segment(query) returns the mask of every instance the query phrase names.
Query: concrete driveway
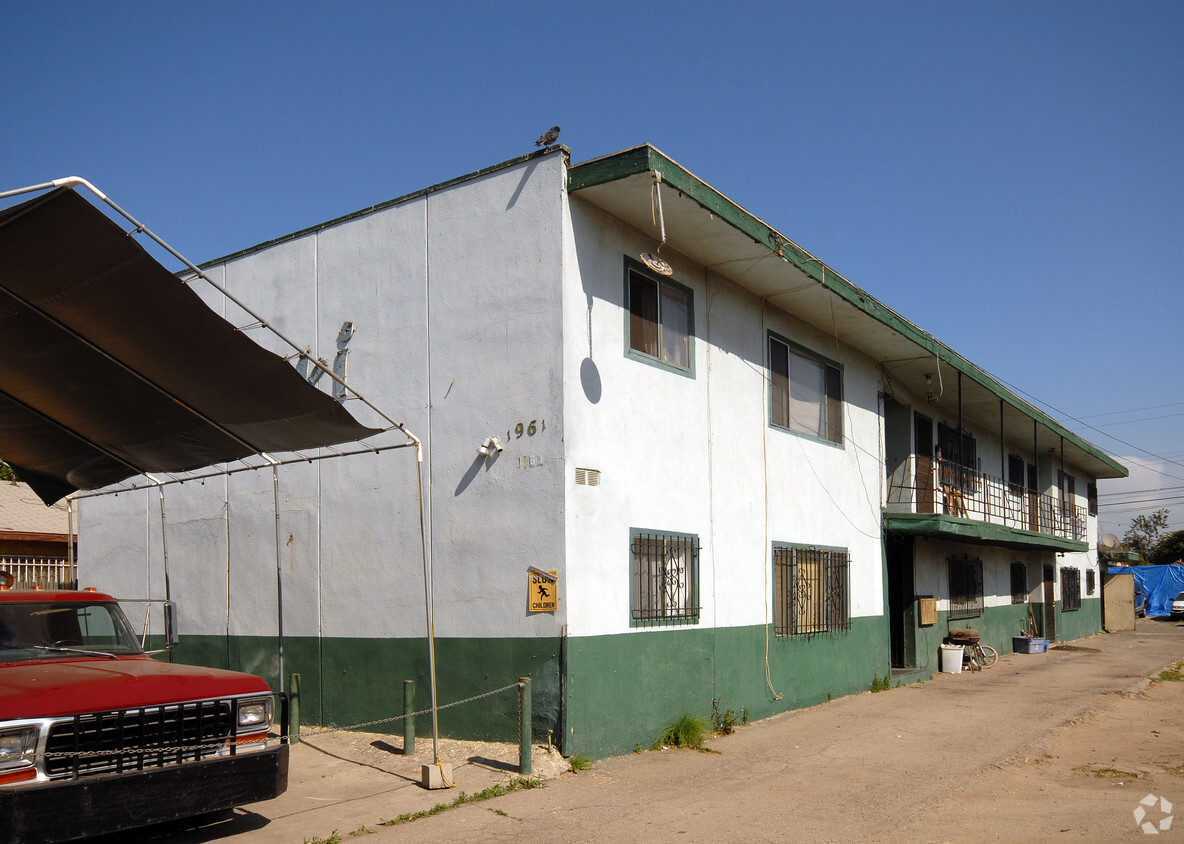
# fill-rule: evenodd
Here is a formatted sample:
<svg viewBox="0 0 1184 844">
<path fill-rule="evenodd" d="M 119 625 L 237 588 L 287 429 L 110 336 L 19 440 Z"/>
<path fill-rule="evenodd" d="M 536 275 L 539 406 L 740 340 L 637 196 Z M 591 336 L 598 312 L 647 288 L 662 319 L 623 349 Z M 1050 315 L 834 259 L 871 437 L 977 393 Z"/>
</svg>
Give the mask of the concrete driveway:
<svg viewBox="0 0 1184 844">
<path fill-rule="evenodd" d="M 598 761 L 591 770 L 572 775 L 558 754 L 536 747 L 535 774 L 550 777 L 543 788 L 519 791 L 407 823 L 384 827 L 383 822 L 516 777 L 517 746 L 442 742 L 442 756 L 453 764 L 457 790 L 427 791 L 418 785 L 420 765 L 431 757 L 431 739 L 418 738 L 415 757 L 401 756 L 398 737 L 311 731 L 293 750 L 289 791 L 279 799 L 237 811 L 233 817 L 199 829 L 157 831 L 158 839 L 179 842 L 238 841 L 262 842 L 393 841 L 847 841 L 1111 840 L 1144 838 L 1135 813 L 1144 804 L 1144 823 L 1165 821 L 1161 803 L 1140 804 L 1148 795 L 1184 806 L 1184 682 L 1151 682 L 1150 678 L 1184 657 L 1184 625 L 1147 618 L 1133 632 L 1100 635 L 1062 645 L 1042 655 L 1009 654 L 985 672 L 935 676 L 932 680 L 875 694 L 865 693 L 774 717 L 709 741 L 710 752 L 656 751 Z"/>
</svg>

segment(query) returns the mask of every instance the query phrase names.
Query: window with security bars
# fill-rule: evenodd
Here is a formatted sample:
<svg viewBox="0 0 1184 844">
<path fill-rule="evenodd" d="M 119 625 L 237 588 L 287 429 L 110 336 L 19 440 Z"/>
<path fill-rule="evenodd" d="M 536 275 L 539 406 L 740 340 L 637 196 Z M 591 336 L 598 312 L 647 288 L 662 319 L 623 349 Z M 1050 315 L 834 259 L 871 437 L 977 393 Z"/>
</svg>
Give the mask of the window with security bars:
<svg viewBox="0 0 1184 844">
<path fill-rule="evenodd" d="M 1088 569 L 1086 572 L 1086 594 L 1091 595 L 1095 594 L 1096 588 L 1096 572 L 1092 569 Z"/>
<path fill-rule="evenodd" d="M 826 550 L 806 547 L 778 546 L 774 548 L 774 627 L 776 636 L 808 635 L 817 633 L 848 630 L 850 626 L 848 607 L 848 584 L 850 556 L 846 550 Z"/>
<path fill-rule="evenodd" d="M 649 533 L 633 530 L 631 545 L 632 571 L 632 623 L 636 625 L 689 624 L 697 623 L 699 615 L 698 594 L 698 568 L 699 542 L 696 536 L 665 533 Z"/>
<path fill-rule="evenodd" d="M 984 608 L 983 591 L 983 570 L 981 560 L 967 555 L 948 558 L 948 566 L 950 605 L 949 619 L 960 619 L 981 616 Z"/>
<path fill-rule="evenodd" d="M 1011 600 L 1012 604 L 1022 604 L 1026 603 L 1028 594 L 1026 568 L 1025 564 L 1021 562 L 1016 562 L 1011 565 Z"/>
<path fill-rule="evenodd" d="M 1062 611 L 1068 611 L 1079 610 L 1081 606 L 1081 594 L 1080 571 L 1074 568 L 1061 568 Z"/>
</svg>

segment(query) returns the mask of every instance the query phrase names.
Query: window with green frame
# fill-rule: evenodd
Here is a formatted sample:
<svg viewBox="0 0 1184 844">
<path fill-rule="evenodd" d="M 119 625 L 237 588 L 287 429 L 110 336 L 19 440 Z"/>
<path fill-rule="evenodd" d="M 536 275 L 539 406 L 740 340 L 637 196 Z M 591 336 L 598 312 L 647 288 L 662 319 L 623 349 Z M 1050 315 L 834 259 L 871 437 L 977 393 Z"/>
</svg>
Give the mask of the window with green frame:
<svg viewBox="0 0 1184 844">
<path fill-rule="evenodd" d="M 699 541 L 697 536 L 693 535 L 631 529 L 631 623 L 636 626 L 646 626 L 668 624 L 693 624 L 699 621 L 699 590 L 698 577 Z"/>
<path fill-rule="evenodd" d="M 838 444 L 843 443 L 842 394 L 842 370 L 838 365 L 770 333 L 768 339 L 768 361 L 770 388 L 770 425 Z"/>
<path fill-rule="evenodd" d="M 662 279 L 631 264 L 626 268 L 627 353 L 632 357 L 689 374 L 693 372 L 693 295 L 691 290 L 668 279 Z"/>
<path fill-rule="evenodd" d="M 773 550 L 774 630 L 778 637 L 848 630 L 850 625 L 848 606 L 848 588 L 850 557 L 848 550 L 784 545 L 776 545 Z"/>
</svg>

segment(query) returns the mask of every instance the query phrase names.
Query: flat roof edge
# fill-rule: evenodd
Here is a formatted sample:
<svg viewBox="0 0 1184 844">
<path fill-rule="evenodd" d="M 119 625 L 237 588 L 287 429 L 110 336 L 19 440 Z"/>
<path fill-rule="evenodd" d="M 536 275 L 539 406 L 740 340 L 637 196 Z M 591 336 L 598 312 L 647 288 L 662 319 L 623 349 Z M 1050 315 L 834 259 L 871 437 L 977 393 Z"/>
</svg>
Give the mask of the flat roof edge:
<svg viewBox="0 0 1184 844">
<path fill-rule="evenodd" d="M 345 222 L 450 188 L 468 181 L 483 177 L 492 173 L 513 167 L 533 159 L 560 152 L 570 161 L 571 150 L 563 144 L 556 144 L 429 186 L 397 197 L 257 244 L 197 265 L 201 270 L 234 260 L 247 255 L 330 228 Z M 177 274 L 183 277 L 188 275 L 189 271 L 185 270 Z"/>
<path fill-rule="evenodd" d="M 648 143 L 572 165 L 568 172 L 568 189 L 570 193 L 652 171 L 659 172 L 662 180 L 755 241 L 767 247 L 848 303 L 910 340 L 1053 432 L 1070 441 L 1077 447 L 1112 470 L 1114 475 L 1098 477 L 1129 477 L 1129 469 L 1017 395 L 958 353 L 854 284 L 788 238 Z"/>
</svg>

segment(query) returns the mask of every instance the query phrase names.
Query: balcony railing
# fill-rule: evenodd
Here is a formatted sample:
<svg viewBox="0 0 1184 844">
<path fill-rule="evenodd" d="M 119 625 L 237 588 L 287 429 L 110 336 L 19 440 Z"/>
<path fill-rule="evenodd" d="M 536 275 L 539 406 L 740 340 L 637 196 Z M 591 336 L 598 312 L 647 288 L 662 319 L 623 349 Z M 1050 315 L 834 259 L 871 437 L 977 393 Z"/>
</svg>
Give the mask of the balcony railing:
<svg viewBox="0 0 1184 844">
<path fill-rule="evenodd" d="M 77 566 L 64 557 L 15 555 L 0 555 L 0 571 L 8 571 L 15 579 L 15 588 L 77 589 Z"/>
<path fill-rule="evenodd" d="M 948 461 L 911 455 L 894 465 L 890 475 L 886 508 L 889 512 L 948 515 L 1078 541 L 1086 541 L 1086 508 L 1061 502 L 1054 496 L 1036 493 L 993 476 Z"/>
</svg>

